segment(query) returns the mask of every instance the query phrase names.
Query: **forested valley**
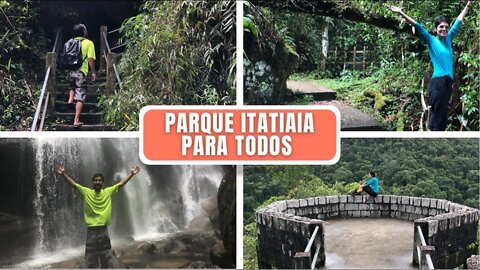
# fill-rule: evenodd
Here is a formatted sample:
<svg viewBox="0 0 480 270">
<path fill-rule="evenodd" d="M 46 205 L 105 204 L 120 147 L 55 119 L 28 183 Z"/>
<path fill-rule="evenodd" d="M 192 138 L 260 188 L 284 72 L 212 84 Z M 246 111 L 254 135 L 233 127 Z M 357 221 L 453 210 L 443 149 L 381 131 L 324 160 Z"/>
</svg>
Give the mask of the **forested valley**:
<svg viewBox="0 0 480 270">
<path fill-rule="evenodd" d="M 368 171 L 377 171 L 380 186 L 380 194 L 387 194 L 403 196 L 412 196 L 444 199 L 477 208 L 479 207 L 479 181 L 480 177 L 479 162 L 479 139 L 455 139 L 425 138 L 406 139 L 392 138 L 384 139 L 370 138 L 368 139 L 342 139 L 340 160 L 335 165 L 321 166 L 244 166 L 244 232 L 245 268 L 256 268 L 256 236 L 254 211 L 260 207 L 267 205 L 275 201 L 293 198 L 303 198 L 327 195 L 337 195 L 350 193 L 367 180 Z"/>
</svg>

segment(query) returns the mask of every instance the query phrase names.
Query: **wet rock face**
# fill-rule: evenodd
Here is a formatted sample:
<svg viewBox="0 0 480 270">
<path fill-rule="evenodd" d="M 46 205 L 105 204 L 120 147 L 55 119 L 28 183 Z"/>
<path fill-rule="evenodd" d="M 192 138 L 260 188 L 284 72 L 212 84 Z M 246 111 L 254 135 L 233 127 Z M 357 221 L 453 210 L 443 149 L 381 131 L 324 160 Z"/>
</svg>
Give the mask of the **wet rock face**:
<svg viewBox="0 0 480 270">
<path fill-rule="evenodd" d="M 202 209 L 206 212 L 214 230 L 219 230 L 219 211 L 218 207 L 217 196 L 213 196 L 211 197 L 206 199 L 201 202 Z"/>
<path fill-rule="evenodd" d="M 211 247 L 215 242 L 215 240 L 213 232 L 182 232 L 174 235 L 167 240 L 163 250 L 167 254 L 172 254 L 184 252 L 187 252 L 195 254 L 204 254 L 208 256 L 208 253 Z"/>
<path fill-rule="evenodd" d="M 219 217 L 220 231 L 221 245 L 217 242 L 212 248 L 210 255 L 211 261 L 223 268 L 235 268 L 236 240 L 236 188 L 235 184 L 236 176 L 236 166 L 231 166 L 227 171 L 220 185 L 217 198 L 218 200 Z"/>
<path fill-rule="evenodd" d="M 246 37 L 245 42 L 245 51 L 247 56 L 244 60 L 244 86 L 246 103 L 259 105 L 266 104 L 281 104 L 285 99 L 288 91 L 286 83 L 289 77 L 294 71 L 298 65 L 299 57 L 296 52 L 282 41 L 279 41 L 271 47 L 261 49 L 257 39 L 245 33 Z"/>
</svg>

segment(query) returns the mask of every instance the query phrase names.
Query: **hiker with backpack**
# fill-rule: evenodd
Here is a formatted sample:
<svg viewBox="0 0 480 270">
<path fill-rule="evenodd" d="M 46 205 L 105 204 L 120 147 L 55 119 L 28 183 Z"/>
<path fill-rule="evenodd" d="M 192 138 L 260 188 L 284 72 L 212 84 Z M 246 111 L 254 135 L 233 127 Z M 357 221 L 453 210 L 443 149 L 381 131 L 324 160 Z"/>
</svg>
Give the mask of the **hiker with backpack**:
<svg viewBox="0 0 480 270">
<path fill-rule="evenodd" d="M 64 44 L 63 51 L 60 58 L 60 67 L 68 71 L 67 78 L 71 85 L 69 92 L 68 104 L 75 104 L 75 116 L 73 124 L 75 128 L 79 127 L 84 124 L 80 121 L 79 117 L 83 107 L 86 96 L 87 86 L 86 82 L 89 69 L 91 70 L 91 80 L 92 82 L 96 81 L 95 59 L 96 59 L 94 43 L 91 40 L 87 39 L 88 34 L 86 26 L 83 24 L 76 24 L 73 28 L 76 37 L 70 39 Z"/>
</svg>

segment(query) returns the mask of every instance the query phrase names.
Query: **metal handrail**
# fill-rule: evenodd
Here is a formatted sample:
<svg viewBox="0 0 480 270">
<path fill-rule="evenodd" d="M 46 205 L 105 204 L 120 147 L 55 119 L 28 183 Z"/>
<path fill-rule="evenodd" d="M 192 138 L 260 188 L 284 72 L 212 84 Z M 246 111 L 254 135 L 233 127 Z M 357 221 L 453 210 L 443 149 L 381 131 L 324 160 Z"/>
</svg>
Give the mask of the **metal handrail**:
<svg viewBox="0 0 480 270">
<path fill-rule="evenodd" d="M 41 92 L 37 106 L 36 113 L 35 113 L 33 122 L 31 127 L 31 131 L 33 132 L 35 131 L 41 108 L 42 107 L 43 99 L 47 85 L 51 70 L 51 67 L 48 67 L 47 70 Z"/>
<path fill-rule="evenodd" d="M 119 32 L 120 28 L 107 32 L 107 34 L 111 34 L 117 32 Z"/>
<path fill-rule="evenodd" d="M 109 44 L 108 41 L 107 36 L 110 32 L 111 33 L 118 31 L 119 29 L 106 33 L 102 33 L 104 40 L 108 53 L 111 53 L 111 49 Z M 114 71 L 117 82 L 120 88 L 121 91 L 122 89 L 122 83 L 120 78 L 119 73 L 117 69 L 116 64 L 111 65 L 113 66 Z M 116 46 L 115 48 L 117 48 Z"/>
<path fill-rule="evenodd" d="M 316 262 L 317 260 L 320 249 L 320 245 L 317 245 L 317 247 L 314 255 L 312 261 L 310 270 L 311 269 L 315 269 Z"/>
<path fill-rule="evenodd" d="M 312 246 L 315 239 L 317 233 L 319 229 L 319 226 L 315 226 L 317 227 L 315 228 L 313 233 L 304 251 L 305 252 L 310 252 Z"/>
<path fill-rule="evenodd" d="M 319 230 L 319 226 L 316 226 L 310 238 L 304 251 L 304 253 L 310 253 L 310 257 L 311 255 L 311 249 L 314 243 L 317 236 L 317 234 Z M 320 249 L 320 245 L 317 245 L 316 248 L 314 255 L 311 262 L 310 269 L 315 269 L 316 261 L 317 260 Z"/>
<path fill-rule="evenodd" d="M 420 226 L 417 226 L 418 234 L 421 242 L 421 246 L 427 246 L 427 244 Z M 426 254 L 425 256 L 428 268 L 429 269 L 435 269 L 433 263 L 432 259 L 430 254 Z M 422 260 L 421 247 L 419 246 L 417 246 L 417 253 L 419 265 L 419 268 L 421 268 L 422 262 L 421 258 Z"/>
<path fill-rule="evenodd" d="M 49 80 L 51 71 L 51 67 L 48 67 L 46 73 L 44 81 L 41 89 L 41 93 L 39 99 L 35 113 L 31 128 L 31 132 L 36 131 L 37 123 L 40 116 L 40 114 L 43 102 L 45 102 L 44 107 L 43 105 L 42 117 L 38 131 L 42 131 L 45 117 L 47 111 L 48 105 L 48 100 L 50 96 L 50 93 L 46 93 L 48 94 L 44 100 L 45 93 Z M 56 35 L 53 48 L 52 49 L 51 53 L 56 53 L 60 49 L 59 45 L 61 41 L 60 38 L 60 34 L 61 30 L 60 28 L 56 30 Z"/>
</svg>

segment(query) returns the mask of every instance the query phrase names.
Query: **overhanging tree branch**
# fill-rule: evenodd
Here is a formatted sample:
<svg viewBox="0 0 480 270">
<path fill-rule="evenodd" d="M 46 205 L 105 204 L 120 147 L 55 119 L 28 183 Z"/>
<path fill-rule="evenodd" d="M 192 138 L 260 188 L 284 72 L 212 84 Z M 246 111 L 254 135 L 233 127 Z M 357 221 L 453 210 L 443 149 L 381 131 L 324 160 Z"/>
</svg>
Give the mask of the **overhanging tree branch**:
<svg viewBox="0 0 480 270">
<path fill-rule="evenodd" d="M 377 27 L 405 33 L 412 35 L 411 28 L 408 24 L 401 26 L 400 21 L 395 19 L 386 17 L 382 15 L 374 13 L 367 13 L 366 11 L 354 8 L 348 5 L 348 1 L 340 0 L 335 1 L 331 0 L 305 1 L 306 0 L 252 0 L 251 3 L 258 6 L 266 7 L 283 10 L 319 15 L 345 20 L 369 24 Z"/>
</svg>

